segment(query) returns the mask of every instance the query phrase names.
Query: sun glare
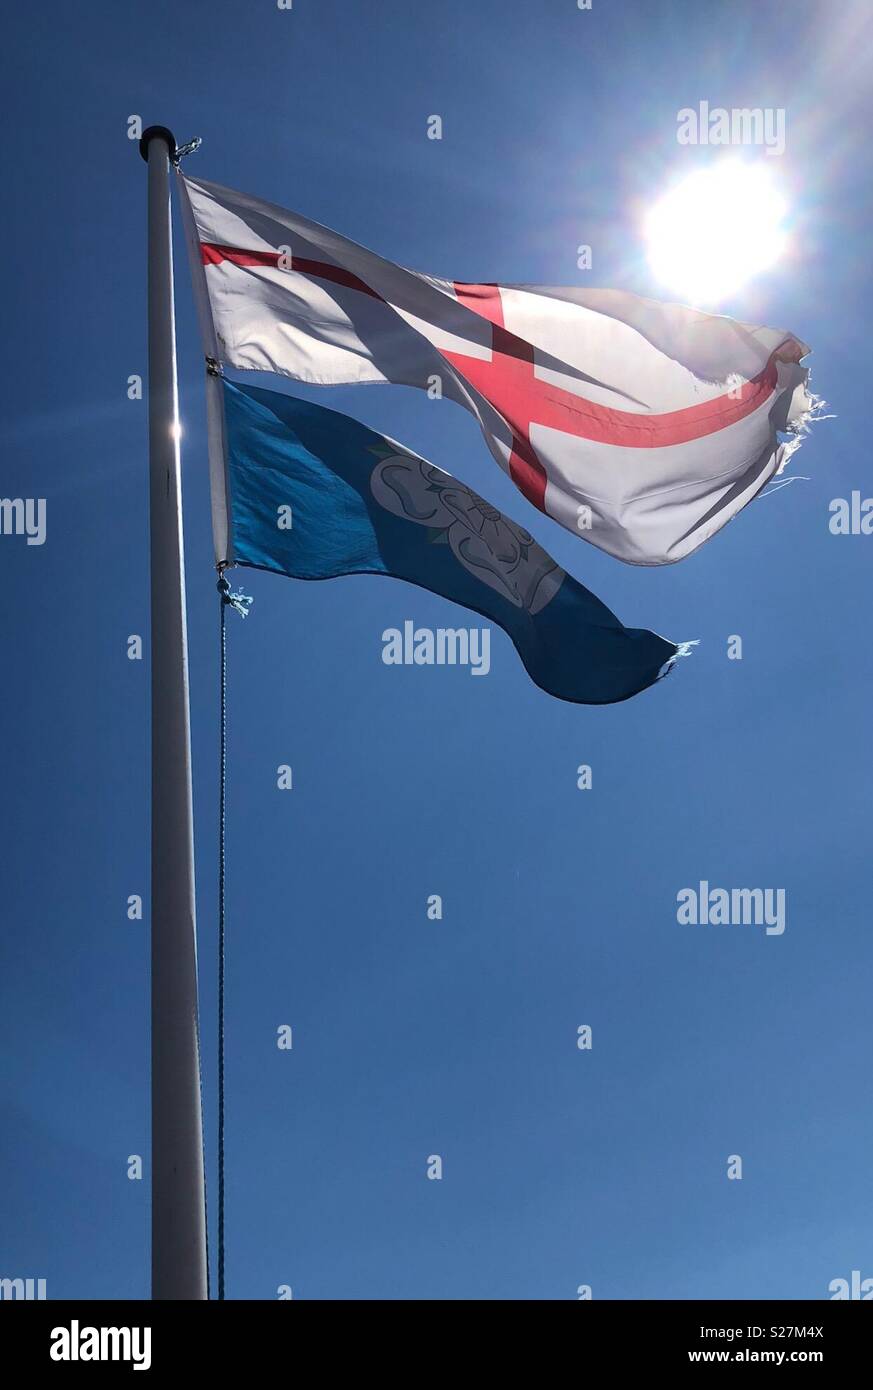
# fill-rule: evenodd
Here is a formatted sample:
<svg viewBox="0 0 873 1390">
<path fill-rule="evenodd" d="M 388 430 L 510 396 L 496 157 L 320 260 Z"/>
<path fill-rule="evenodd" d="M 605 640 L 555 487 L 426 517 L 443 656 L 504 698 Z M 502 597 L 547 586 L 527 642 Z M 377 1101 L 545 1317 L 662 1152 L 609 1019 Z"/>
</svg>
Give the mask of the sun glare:
<svg viewBox="0 0 873 1390">
<path fill-rule="evenodd" d="M 696 171 L 665 194 L 649 213 L 645 226 L 649 265 L 659 284 L 691 304 L 710 307 L 725 299 L 757 274 L 774 264 L 785 248 L 786 234 L 783 224 L 787 208 L 766 166 L 731 160 Z"/>
</svg>

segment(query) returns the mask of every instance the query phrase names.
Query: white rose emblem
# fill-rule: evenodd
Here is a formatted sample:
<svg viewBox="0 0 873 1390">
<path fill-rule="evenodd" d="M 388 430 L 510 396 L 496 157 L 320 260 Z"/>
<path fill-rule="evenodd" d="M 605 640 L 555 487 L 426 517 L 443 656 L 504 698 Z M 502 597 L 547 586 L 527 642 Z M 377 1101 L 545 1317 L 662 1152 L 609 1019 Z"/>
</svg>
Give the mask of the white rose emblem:
<svg viewBox="0 0 873 1390">
<path fill-rule="evenodd" d="M 442 534 L 458 561 L 473 575 L 519 607 L 533 614 L 540 612 L 556 594 L 566 574 L 520 525 L 515 524 L 465 485 L 433 465 L 413 455 L 398 453 L 383 456 L 371 475 L 370 485 L 373 497 L 385 510 Z"/>
</svg>

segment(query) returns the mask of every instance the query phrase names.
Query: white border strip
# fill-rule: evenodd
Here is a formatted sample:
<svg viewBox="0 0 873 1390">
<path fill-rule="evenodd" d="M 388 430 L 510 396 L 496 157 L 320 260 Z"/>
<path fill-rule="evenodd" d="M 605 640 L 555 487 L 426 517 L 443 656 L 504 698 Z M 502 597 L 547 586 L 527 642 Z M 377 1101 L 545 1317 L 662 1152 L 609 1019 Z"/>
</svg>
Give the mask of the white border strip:
<svg viewBox="0 0 873 1390">
<path fill-rule="evenodd" d="M 216 565 L 234 565 L 230 500 L 227 473 L 227 447 L 222 384 L 220 377 L 207 370 L 206 382 L 207 432 L 213 537 Z M 177 167 L 177 174 L 182 220 L 188 252 L 194 296 L 204 354 L 219 364 L 219 352 L 201 255 L 201 247 L 184 176 Z"/>
</svg>

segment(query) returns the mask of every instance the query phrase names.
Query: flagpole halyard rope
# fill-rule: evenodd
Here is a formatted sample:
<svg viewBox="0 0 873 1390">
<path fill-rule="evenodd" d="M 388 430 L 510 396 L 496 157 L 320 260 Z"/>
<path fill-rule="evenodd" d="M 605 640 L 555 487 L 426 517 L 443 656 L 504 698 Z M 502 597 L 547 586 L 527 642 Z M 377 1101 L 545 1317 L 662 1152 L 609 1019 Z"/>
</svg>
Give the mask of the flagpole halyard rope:
<svg viewBox="0 0 873 1390">
<path fill-rule="evenodd" d="M 241 592 L 233 593 L 224 573 L 224 563 L 218 565 L 219 573 L 217 587 L 220 597 L 220 737 L 218 894 L 218 992 L 217 1011 L 218 1054 L 218 1142 L 217 1248 L 218 1300 L 225 1300 L 225 975 L 226 931 L 226 825 L 227 783 L 227 650 L 226 609 L 231 606 L 243 617 L 247 616 L 252 599 Z"/>
<path fill-rule="evenodd" d="M 224 1137 L 225 1117 L 225 1048 L 224 1023 L 225 963 L 225 876 L 226 833 L 227 689 L 227 662 L 226 617 L 228 583 L 221 572 L 217 585 L 220 595 L 220 776 L 219 799 L 218 934 L 218 1170 L 217 1224 L 218 1300 L 225 1300 L 225 1141 Z"/>
</svg>

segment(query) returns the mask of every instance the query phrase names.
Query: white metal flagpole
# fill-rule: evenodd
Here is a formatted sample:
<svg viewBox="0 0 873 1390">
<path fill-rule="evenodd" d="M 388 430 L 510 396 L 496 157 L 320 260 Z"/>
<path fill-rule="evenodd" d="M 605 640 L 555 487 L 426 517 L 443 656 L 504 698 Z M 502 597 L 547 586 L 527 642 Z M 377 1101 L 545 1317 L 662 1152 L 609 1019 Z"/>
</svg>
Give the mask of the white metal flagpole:
<svg viewBox="0 0 873 1390">
<path fill-rule="evenodd" d="M 148 165 L 148 281 L 151 627 L 151 925 L 152 1299 L 197 1300 L 207 1298 L 206 1219 L 200 1083 L 189 699 L 169 176 L 170 161 L 176 156 L 175 138 L 165 127 L 151 126 L 143 133 L 139 148 Z"/>
</svg>

